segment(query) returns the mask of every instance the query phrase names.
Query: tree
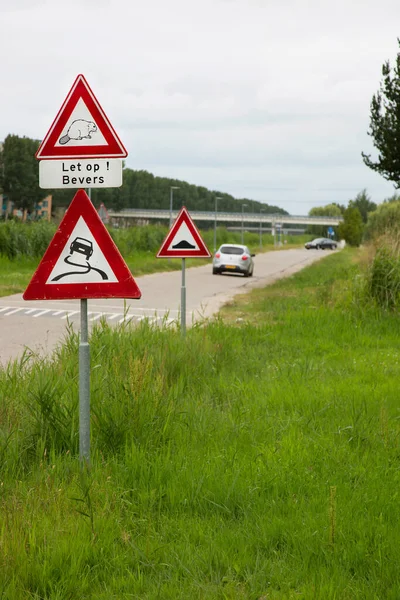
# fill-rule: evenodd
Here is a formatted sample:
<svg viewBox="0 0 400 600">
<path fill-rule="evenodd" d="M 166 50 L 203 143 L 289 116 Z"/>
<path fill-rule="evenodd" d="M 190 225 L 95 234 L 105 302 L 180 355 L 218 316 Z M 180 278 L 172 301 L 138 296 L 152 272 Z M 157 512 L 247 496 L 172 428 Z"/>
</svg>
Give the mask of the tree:
<svg viewBox="0 0 400 600">
<path fill-rule="evenodd" d="M 14 204 L 16 208 L 32 210 L 37 202 L 41 200 L 43 196 L 43 192 L 39 189 L 39 176 L 38 163 L 35 157 L 35 153 L 38 147 L 39 142 L 26 137 L 21 138 L 15 135 L 8 135 L 4 141 L 1 160 L 3 172 L 3 191 Z"/>
<path fill-rule="evenodd" d="M 345 210 L 346 210 L 346 206 L 344 205 L 342 205 L 338 203 L 334 202 L 333 204 L 332 202 L 332 205 L 338 207 L 340 211 L 341 215 L 343 215 Z"/>
<path fill-rule="evenodd" d="M 350 205 L 345 211 L 343 216 L 343 220 L 338 227 L 338 235 L 340 239 L 344 239 L 350 246 L 358 246 L 361 244 L 364 227 L 361 214 L 358 208 Z"/>
<path fill-rule="evenodd" d="M 309 216 L 326 216 L 337 217 L 342 216 L 342 211 L 339 205 L 335 203 L 331 203 L 322 207 L 313 207 L 309 212 Z"/>
<path fill-rule="evenodd" d="M 385 203 L 399 202 L 400 200 L 400 195 L 394 194 L 390 197 L 385 199 L 384 202 Z"/>
<path fill-rule="evenodd" d="M 364 224 L 367 223 L 368 218 L 368 214 L 376 210 L 377 206 L 374 202 L 372 202 L 367 194 L 365 189 L 358 194 L 354 200 L 349 200 L 349 206 L 355 207 L 359 209 Z"/>
<path fill-rule="evenodd" d="M 371 155 L 367 155 L 362 152 L 363 161 L 368 167 L 382 175 L 386 179 L 394 183 L 395 188 L 400 189 L 400 51 L 396 58 L 395 67 L 391 68 L 389 61 L 385 62 L 382 67 L 383 80 L 381 81 L 379 91 L 373 96 L 370 107 L 370 127 L 367 135 L 372 137 L 374 146 L 378 151 L 378 158 L 376 162 L 371 159 Z M 400 39 L 398 41 L 400 48 Z"/>
<path fill-rule="evenodd" d="M 318 216 L 337 217 L 341 217 L 343 213 L 339 205 L 335 203 L 333 203 L 320 207 L 313 207 L 309 212 L 309 216 Z M 320 237 L 327 237 L 327 225 L 307 225 L 307 233 Z"/>
</svg>

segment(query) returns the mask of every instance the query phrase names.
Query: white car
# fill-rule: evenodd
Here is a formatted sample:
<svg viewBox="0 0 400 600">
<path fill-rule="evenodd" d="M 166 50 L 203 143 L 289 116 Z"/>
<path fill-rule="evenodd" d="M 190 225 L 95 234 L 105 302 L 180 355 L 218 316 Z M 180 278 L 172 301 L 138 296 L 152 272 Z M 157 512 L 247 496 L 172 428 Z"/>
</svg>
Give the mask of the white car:
<svg viewBox="0 0 400 600">
<path fill-rule="evenodd" d="M 245 245 L 231 244 L 222 244 L 213 257 L 213 262 L 212 271 L 214 275 L 224 272 L 241 273 L 246 277 L 250 277 L 253 275 L 254 267 L 254 263 L 252 259 L 255 255 L 250 253 L 249 249 Z"/>
</svg>

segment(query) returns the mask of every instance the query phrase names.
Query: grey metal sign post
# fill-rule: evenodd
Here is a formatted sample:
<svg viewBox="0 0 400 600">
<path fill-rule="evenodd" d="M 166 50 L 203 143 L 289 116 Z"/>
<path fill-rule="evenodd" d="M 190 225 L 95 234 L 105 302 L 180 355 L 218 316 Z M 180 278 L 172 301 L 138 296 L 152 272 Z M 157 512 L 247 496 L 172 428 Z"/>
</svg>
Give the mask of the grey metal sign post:
<svg viewBox="0 0 400 600">
<path fill-rule="evenodd" d="M 80 324 L 79 365 L 79 456 L 81 462 L 85 461 L 88 466 L 90 463 L 90 348 L 88 340 L 89 333 L 88 330 L 88 303 L 87 299 L 80 299 Z M 91 200 L 91 190 L 89 187 L 88 192 L 89 199 Z"/>
<path fill-rule="evenodd" d="M 88 308 L 87 299 L 80 299 L 80 305 L 81 329 L 79 351 L 79 454 L 81 462 L 85 461 L 88 466 L 90 462 L 90 347 L 88 341 Z"/>
<path fill-rule="evenodd" d="M 182 276 L 181 299 L 181 333 L 184 338 L 186 334 L 186 295 L 185 272 L 185 258 L 182 258 Z"/>
</svg>

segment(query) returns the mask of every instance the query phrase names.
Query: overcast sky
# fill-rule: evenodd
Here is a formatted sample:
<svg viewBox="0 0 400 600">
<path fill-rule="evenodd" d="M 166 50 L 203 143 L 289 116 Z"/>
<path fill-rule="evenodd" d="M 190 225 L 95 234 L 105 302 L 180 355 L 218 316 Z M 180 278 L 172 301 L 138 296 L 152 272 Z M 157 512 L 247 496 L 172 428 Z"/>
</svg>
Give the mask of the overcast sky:
<svg viewBox="0 0 400 600">
<path fill-rule="evenodd" d="M 82 72 L 128 151 L 127 167 L 146 170 L 156 175 L 180 179 L 241 198 L 245 197 L 280 206 L 292 214 L 305 215 L 313 207 L 335 202 L 346 204 L 365 188 L 372 201 L 379 203 L 394 193 L 393 185 L 363 165 L 360 151 L 375 153 L 368 135 L 370 100 L 379 87 L 383 61 L 394 61 L 399 49 L 397 38 L 400 34 L 400 0 L 179 0 L 0 0 L 0 140 L 10 133 L 43 140 L 77 75 Z"/>
</svg>

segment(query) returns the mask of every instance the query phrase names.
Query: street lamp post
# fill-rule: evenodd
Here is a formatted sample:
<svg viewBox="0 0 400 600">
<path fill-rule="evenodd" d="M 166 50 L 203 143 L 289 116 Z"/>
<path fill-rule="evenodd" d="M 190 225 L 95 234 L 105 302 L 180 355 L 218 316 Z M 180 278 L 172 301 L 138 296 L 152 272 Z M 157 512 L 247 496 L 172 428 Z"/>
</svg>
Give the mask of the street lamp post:
<svg viewBox="0 0 400 600">
<path fill-rule="evenodd" d="M 173 190 L 176 189 L 180 189 L 179 186 L 170 186 L 170 211 L 169 224 L 169 228 L 171 228 L 172 224 L 172 218 L 173 200 Z"/>
<path fill-rule="evenodd" d="M 215 209 L 214 228 L 214 254 L 215 254 L 217 247 L 216 248 L 217 236 L 217 201 L 223 199 L 220 197 L 216 197 L 215 200 Z"/>
<path fill-rule="evenodd" d="M 242 244 L 244 244 L 244 213 L 243 208 L 248 205 L 246 204 L 242 204 L 242 227 L 241 236 Z"/>
<path fill-rule="evenodd" d="M 261 213 L 266 211 L 264 210 L 266 209 L 260 209 L 260 232 L 259 230 L 260 238 L 260 252 L 262 249 L 262 228 Z"/>
<path fill-rule="evenodd" d="M 278 246 L 281 246 L 281 233 L 282 223 L 279 224 L 278 235 Z"/>
</svg>

